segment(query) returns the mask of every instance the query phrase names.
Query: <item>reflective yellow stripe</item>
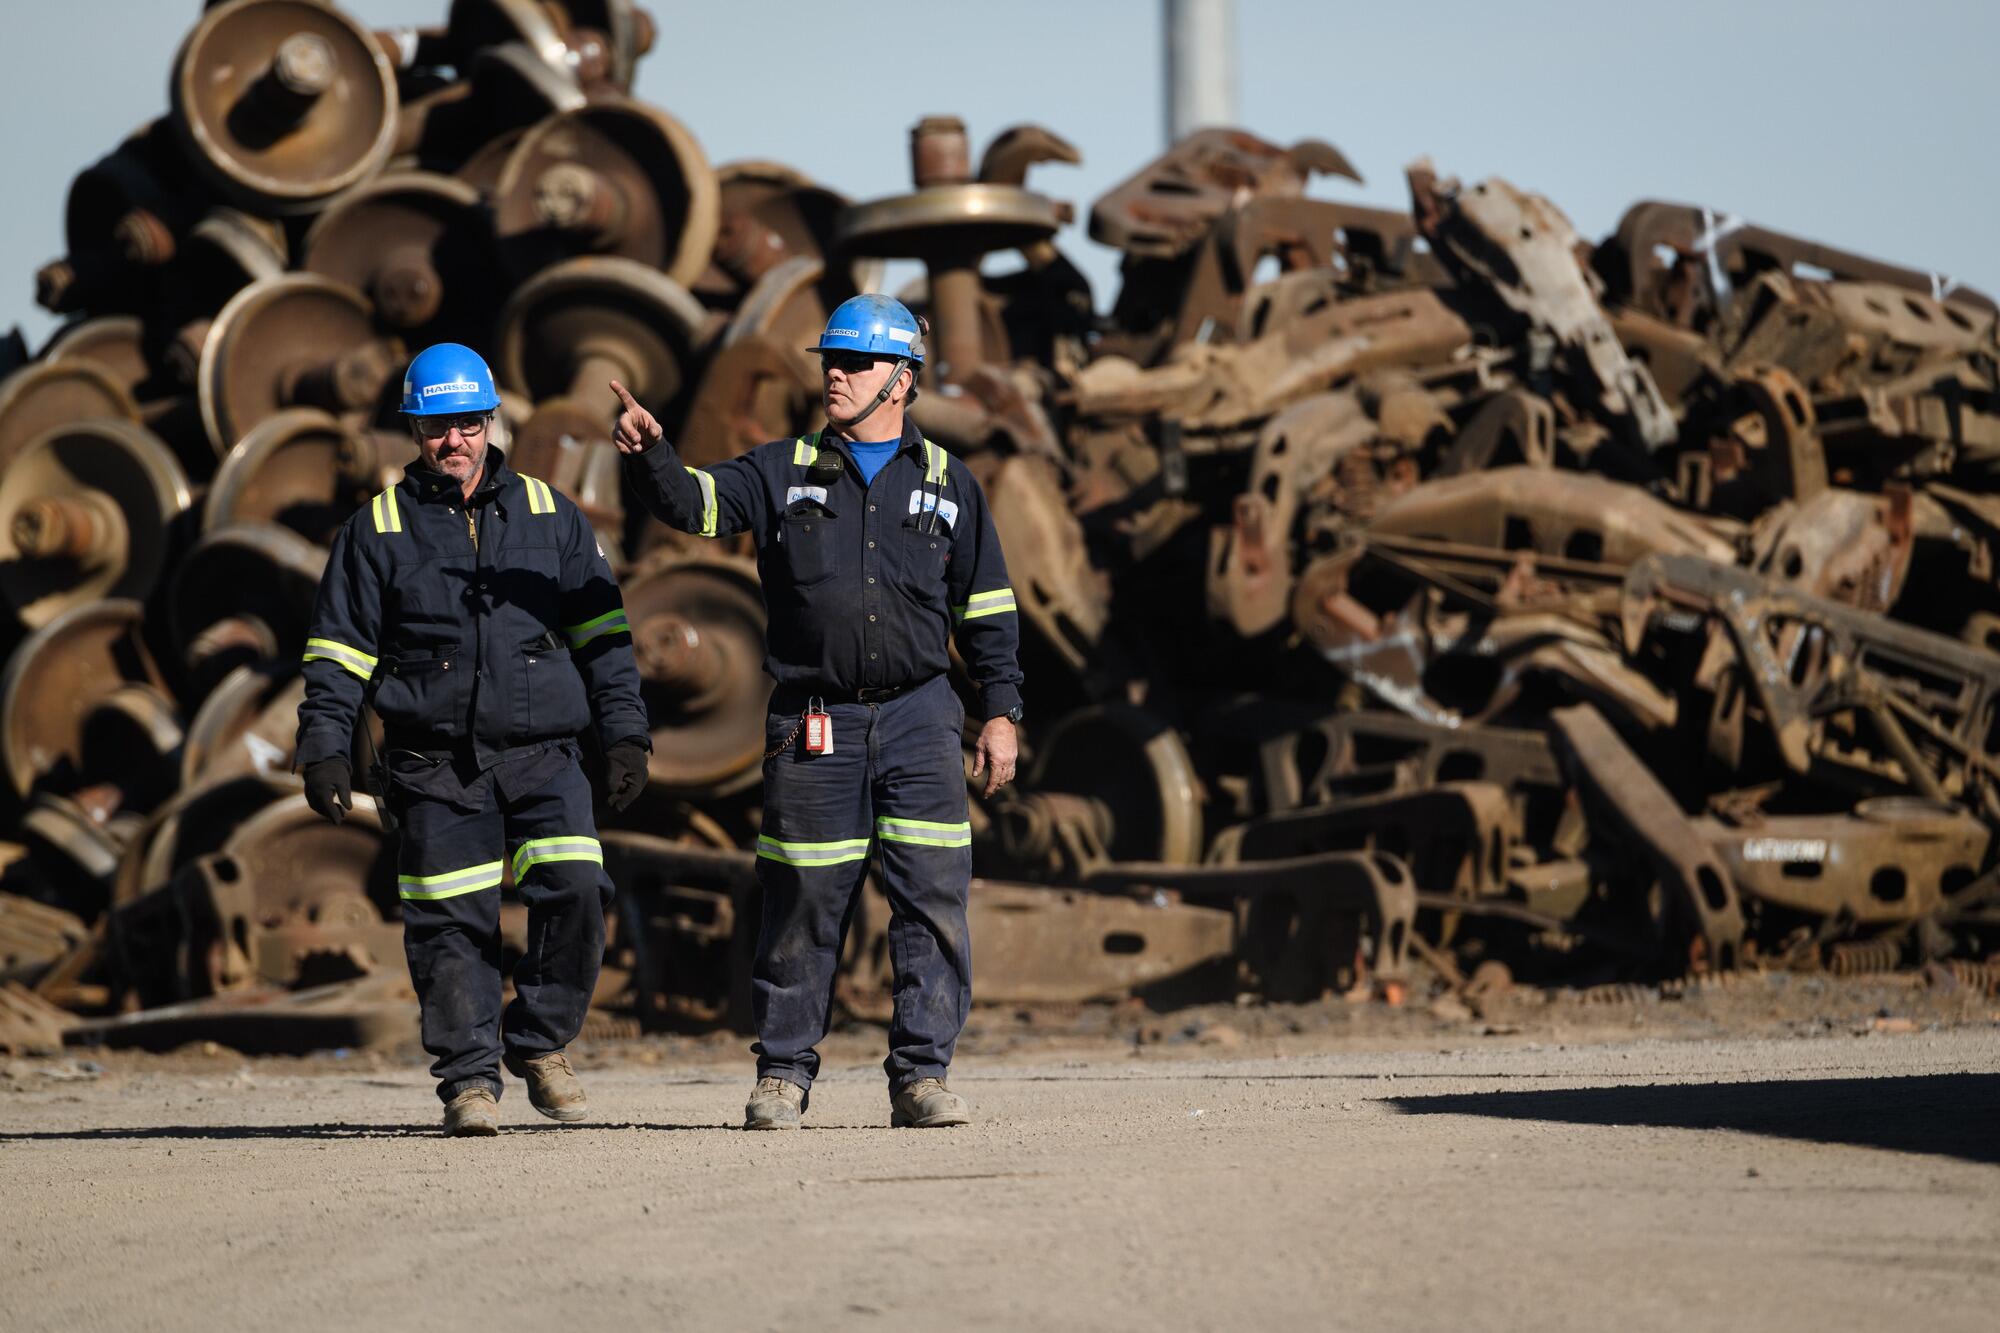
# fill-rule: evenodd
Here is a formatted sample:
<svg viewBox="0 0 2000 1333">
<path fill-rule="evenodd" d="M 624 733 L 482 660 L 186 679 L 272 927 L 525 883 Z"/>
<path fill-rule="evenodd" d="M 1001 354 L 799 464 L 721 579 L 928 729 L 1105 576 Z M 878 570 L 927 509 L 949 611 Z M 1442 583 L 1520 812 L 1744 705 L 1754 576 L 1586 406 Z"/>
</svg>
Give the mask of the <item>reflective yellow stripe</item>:
<svg viewBox="0 0 2000 1333">
<path fill-rule="evenodd" d="M 555 510 L 552 493 L 546 483 L 537 478 L 525 474 L 521 475 L 527 494 L 530 514 L 552 514 Z"/>
<path fill-rule="evenodd" d="M 791 843 L 760 835 L 757 845 L 757 856 L 794 866 L 809 867 L 839 864 L 866 859 L 871 840 L 867 838 L 842 840 L 830 842 L 809 842 Z"/>
<path fill-rule="evenodd" d="M 794 465 L 801 466 L 810 466 L 816 457 L 818 433 L 810 437 L 800 437 L 795 440 Z"/>
<path fill-rule="evenodd" d="M 957 847 L 970 846 L 970 822 L 948 823 L 883 817 L 876 820 L 877 835 L 884 841 L 938 847 Z"/>
<path fill-rule="evenodd" d="M 326 660 L 334 663 L 365 681 L 371 678 L 378 664 L 378 658 L 336 641 L 318 638 L 309 638 L 301 661 Z"/>
<path fill-rule="evenodd" d="M 376 532 L 380 534 L 403 532 L 395 491 L 393 487 L 378 494 L 371 502 L 371 511 Z"/>
<path fill-rule="evenodd" d="M 689 466 L 686 470 L 697 479 L 703 499 L 703 523 L 699 535 L 706 537 L 714 537 L 717 533 L 717 509 L 714 480 L 708 473 Z"/>
<path fill-rule="evenodd" d="M 966 604 L 954 609 L 954 616 L 961 621 L 1014 611 L 1018 608 L 1012 587 L 1007 587 L 972 595 Z"/>
<path fill-rule="evenodd" d="M 625 611 L 621 608 L 577 625 L 564 627 L 562 631 L 572 648 L 580 648 L 598 637 L 608 634 L 630 632 L 629 622 Z"/>
<path fill-rule="evenodd" d="M 922 441 L 926 460 L 926 483 L 935 484 L 941 487 L 946 483 L 949 454 L 925 437 Z"/>
<path fill-rule="evenodd" d="M 514 876 L 518 882 L 530 868 L 538 864 L 568 861 L 585 861 L 603 864 L 601 844 L 596 838 L 582 835 L 562 835 L 524 841 L 516 852 L 513 863 Z"/>
<path fill-rule="evenodd" d="M 428 876 L 398 875 L 399 896 L 405 900 L 432 901 L 457 896 L 499 886 L 502 880 L 503 862 L 497 861 Z"/>
</svg>

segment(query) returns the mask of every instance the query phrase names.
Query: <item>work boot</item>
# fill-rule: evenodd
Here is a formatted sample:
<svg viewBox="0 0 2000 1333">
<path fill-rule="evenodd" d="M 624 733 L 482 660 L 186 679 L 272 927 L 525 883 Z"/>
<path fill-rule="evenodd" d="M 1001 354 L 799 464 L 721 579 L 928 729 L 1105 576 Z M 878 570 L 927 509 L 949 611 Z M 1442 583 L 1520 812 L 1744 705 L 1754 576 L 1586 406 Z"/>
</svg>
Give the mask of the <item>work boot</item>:
<svg viewBox="0 0 2000 1333">
<path fill-rule="evenodd" d="M 776 1076 L 766 1076 L 759 1079 L 745 1107 L 744 1130 L 790 1130 L 799 1128 L 808 1097 L 807 1090 Z"/>
<path fill-rule="evenodd" d="M 475 1086 L 461 1091 L 446 1104 L 443 1114 L 444 1135 L 451 1137 L 480 1136 L 495 1136 L 499 1131 L 499 1122 L 497 1101 L 493 1093 L 484 1086 Z"/>
<path fill-rule="evenodd" d="M 564 1052 L 558 1051 L 525 1059 L 511 1055 L 506 1056 L 503 1062 L 508 1072 L 526 1081 L 530 1103 L 534 1110 L 548 1118 L 565 1122 L 581 1121 L 587 1115 L 587 1098 Z"/>
<path fill-rule="evenodd" d="M 936 1078 L 922 1078 L 906 1086 L 892 1097 L 891 1127 L 909 1127 L 924 1128 L 968 1125 L 970 1118 L 966 1104 L 962 1098 L 949 1090 L 941 1080 Z"/>
</svg>

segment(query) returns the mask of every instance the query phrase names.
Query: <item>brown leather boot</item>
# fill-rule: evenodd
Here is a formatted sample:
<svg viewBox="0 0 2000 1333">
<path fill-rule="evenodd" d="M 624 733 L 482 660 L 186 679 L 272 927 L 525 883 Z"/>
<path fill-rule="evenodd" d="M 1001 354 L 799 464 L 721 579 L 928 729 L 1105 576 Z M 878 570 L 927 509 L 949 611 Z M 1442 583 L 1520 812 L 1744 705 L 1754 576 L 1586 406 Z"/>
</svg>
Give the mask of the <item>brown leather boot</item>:
<svg viewBox="0 0 2000 1333">
<path fill-rule="evenodd" d="M 777 1076 L 767 1076 L 759 1079 L 745 1107 L 744 1130 L 794 1130 L 800 1128 L 807 1097 L 807 1091 Z"/>
<path fill-rule="evenodd" d="M 444 1106 L 443 1127 L 446 1136 L 454 1137 L 498 1135 L 499 1127 L 497 1100 L 489 1089 L 482 1086 L 463 1089 Z"/>
<path fill-rule="evenodd" d="M 969 1111 L 963 1099 L 948 1089 L 942 1080 L 935 1078 L 922 1078 L 906 1086 L 892 1097 L 891 1127 L 912 1127 L 923 1128 L 961 1126 L 970 1123 Z"/>
<path fill-rule="evenodd" d="M 502 1061 L 509 1072 L 526 1081 L 531 1106 L 541 1115 L 557 1121 L 570 1122 L 582 1120 L 587 1114 L 587 1098 L 564 1052 L 556 1051 L 541 1056 L 524 1059 L 509 1055 Z"/>
</svg>

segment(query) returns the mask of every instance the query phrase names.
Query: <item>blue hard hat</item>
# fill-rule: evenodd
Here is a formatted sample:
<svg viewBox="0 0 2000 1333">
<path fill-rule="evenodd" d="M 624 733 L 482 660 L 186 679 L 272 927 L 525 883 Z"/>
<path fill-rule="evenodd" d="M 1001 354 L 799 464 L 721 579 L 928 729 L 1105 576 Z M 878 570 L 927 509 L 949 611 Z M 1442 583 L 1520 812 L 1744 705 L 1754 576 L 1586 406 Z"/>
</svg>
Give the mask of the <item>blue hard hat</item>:
<svg viewBox="0 0 2000 1333">
<path fill-rule="evenodd" d="M 483 359 L 471 349 L 456 343 L 439 343 L 423 350 L 411 361 L 404 379 L 401 413 L 408 415 L 442 415 L 491 411 L 501 406 L 491 371 Z"/>
<path fill-rule="evenodd" d="M 863 294 L 843 302 L 832 313 L 820 340 L 810 351 L 850 351 L 884 357 L 908 359 L 922 365 L 924 358 L 921 329 L 912 313 L 899 301 L 880 294 Z"/>
</svg>

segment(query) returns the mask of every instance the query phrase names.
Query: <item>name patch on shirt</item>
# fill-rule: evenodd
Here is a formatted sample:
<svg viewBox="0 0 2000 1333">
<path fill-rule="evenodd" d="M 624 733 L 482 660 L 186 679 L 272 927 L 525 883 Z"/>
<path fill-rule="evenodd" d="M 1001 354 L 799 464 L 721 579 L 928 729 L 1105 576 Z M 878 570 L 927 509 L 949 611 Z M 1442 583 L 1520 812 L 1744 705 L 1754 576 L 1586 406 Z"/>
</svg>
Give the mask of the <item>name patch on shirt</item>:
<svg viewBox="0 0 2000 1333">
<path fill-rule="evenodd" d="M 816 486 L 791 486 L 787 492 L 785 501 L 786 507 L 803 500 L 825 505 L 828 497 L 827 488 Z"/>
<path fill-rule="evenodd" d="M 939 518 L 948 526 L 954 527 L 958 513 L 958 507 L 954 502 L 940 497 L 930 490 L 920 488 L 911 492 L 908 512 L 913 516 L 935 508 Z"/>
</svg>

